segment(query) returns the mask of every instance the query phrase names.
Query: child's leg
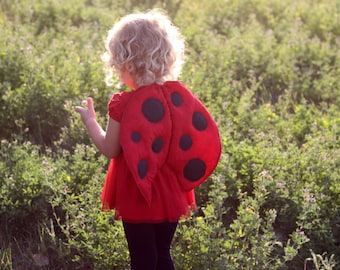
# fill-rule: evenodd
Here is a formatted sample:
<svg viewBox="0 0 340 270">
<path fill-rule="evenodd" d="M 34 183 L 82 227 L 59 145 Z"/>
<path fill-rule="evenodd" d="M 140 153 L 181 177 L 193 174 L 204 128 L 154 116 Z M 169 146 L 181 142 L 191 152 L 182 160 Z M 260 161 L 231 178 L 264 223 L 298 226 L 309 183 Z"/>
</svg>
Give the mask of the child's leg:
<svg viewBox="0 0 340 270">
<path fill-rule="evenodd" d="M 171 243 L 178 224 L 177 222 L 173 223 L 170 223 L 167 222 L 163 223 L 155 224 L 156 240 L 158 255 L 157 270 L 175 270 L 174 264 L 170 253 Z"/>
<path fill-rule="evenodd" d="M 175 268 L 170 253 L 170 246 L 177 226 L 177 222 L 173 223 L 167 223 L 169 222 L 155 224 L 145 223 L 140 223 L 136 224 L 123 222 L 125 234 L 128 244 L 131 262 L 131 270 L 174 270 Z"/>
<path fill-rule="evenodd" d="M 154 228 L 154 224 L 138 223 L 139 224 L 129 223 L 123 222 L 125 234 L 128 244 L 130 254 L 131 266 L 131 270 L 155 270 L 157 266 L 157 251 Z"/>
</svg>

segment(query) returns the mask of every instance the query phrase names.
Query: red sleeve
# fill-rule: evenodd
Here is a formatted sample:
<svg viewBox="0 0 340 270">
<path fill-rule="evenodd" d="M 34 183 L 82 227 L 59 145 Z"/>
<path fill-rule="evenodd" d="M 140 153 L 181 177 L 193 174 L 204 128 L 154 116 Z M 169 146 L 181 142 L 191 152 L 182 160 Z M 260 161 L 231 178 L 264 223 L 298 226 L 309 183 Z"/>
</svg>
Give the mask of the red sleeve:
<svg viewBox="0 0 340 270">
<path fill-rule="evenodd" d="M 122 117 L 125 106 L 128 100 L 129 94 L 129 92 L 123 92 L 121 93 L 117 93 L 112 96 L 108 104 L 108 113 L 110 117 L 118 122 L 121 122 Z"/>
</svg>

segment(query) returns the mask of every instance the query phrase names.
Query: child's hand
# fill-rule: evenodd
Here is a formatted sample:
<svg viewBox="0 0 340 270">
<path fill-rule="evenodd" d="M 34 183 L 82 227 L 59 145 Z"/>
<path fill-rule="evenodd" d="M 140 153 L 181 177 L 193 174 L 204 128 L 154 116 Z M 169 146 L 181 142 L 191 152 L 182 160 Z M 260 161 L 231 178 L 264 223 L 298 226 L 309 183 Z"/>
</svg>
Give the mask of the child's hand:
<svg viewBox="0 0 340 270">
<path fill-rule="evenodd" d="M 76 106 L 76 110 L 81 116 L 81 118 L 84 124 L 85 124 L 91 120 L 96 120 L 96 114 L 94 109 L 93 102 L 92 98 L 88 97 L 87 100 L 83 100 L 82 102 L 82 106 Z"/>
</svg>

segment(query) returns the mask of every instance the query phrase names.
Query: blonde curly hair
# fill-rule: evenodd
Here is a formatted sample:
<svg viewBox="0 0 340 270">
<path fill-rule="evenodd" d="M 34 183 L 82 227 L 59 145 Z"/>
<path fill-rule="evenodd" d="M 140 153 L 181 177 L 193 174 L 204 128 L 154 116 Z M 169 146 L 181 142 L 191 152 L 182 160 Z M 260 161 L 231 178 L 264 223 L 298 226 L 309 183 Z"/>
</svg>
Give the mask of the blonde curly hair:
<svg viewBox="0 0 340 270">
<path fill-rule="evenodd" d="M 125 16 L 109 30 L 106 42 L 107 53 L 103 56 L 108 68 L 117 72 L 124 70 L 128 71 L 135 79 L 136 87 L 157 83 L 161 84 L 168 80 L 176 80 L 180 74 L 184 60 L 184 54 L 185 44 L 184 39 L 178 30 L 165 15 L 158 11 L 155 10 L 144 13 L 136 13 Z M 109 80 L 112 76 L 112 71 L 107 78 Z"/>
</svg>

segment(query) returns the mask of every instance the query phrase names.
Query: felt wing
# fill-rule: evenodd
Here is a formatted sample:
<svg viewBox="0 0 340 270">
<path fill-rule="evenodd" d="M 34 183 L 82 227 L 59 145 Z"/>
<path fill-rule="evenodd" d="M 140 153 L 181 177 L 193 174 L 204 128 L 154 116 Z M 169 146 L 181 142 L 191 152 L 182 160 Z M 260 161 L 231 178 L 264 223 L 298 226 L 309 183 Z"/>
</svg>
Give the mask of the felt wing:
<svg viewBox="0 0 340 270">
<path fill-rule="evenodd" d="M 205 181 L 217 166 L 221 153 L 221 143 L 218 128 L 212 117 L 203 104 L 188 90 L 179 83 L 177 87 L 170 87 L 165 93 L 169 101 L 172 121 L 172 140 L 169 148 L 168 163 L 176 172 L 180 185 L 184 191 L 188 191 L 198 186 Z"/>
<path fill-rule="evenodd" d="M 139 189 L 146 200 L 150 205 L 152 198 L 152 182 L 159 170 L 165 162 L 169 149 L 170 141 L 172 130 L 172 124 L 169 109 L 164 95 L 159 85 L 154 84 L 147 87 L 140 88 L 134 91 L 132 96 L 127 104 L 121 120 L 120 133 L 120 140 L 123 152 L 129 168 L 134 178 Z"/>
<path fill-rule="evenodd" d="M 121 120 L 120 136 L 121 144 L 127 163 L 139 189 L 148 203 L 150 204 L 152 199 L 152 182 L 162 166 L 168 166 L 176 175 L 180 185 L 184 191 L 188 191 L 199 185 L 210 175 L 217 165 L 221 152 L 221 145 L 217 126 L 203 104 L 188 90 L 178 82 L 168 82 L 163 85 L 155 84 L 137 89 L 128 103 Z"/>
</svg>

